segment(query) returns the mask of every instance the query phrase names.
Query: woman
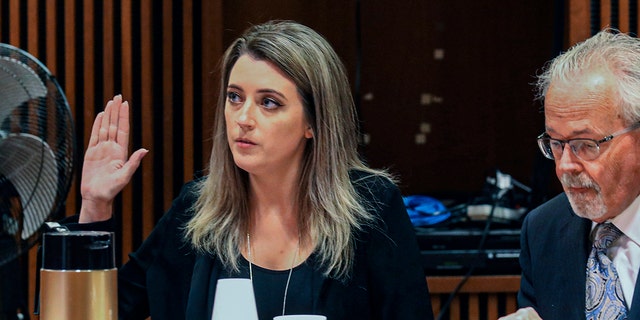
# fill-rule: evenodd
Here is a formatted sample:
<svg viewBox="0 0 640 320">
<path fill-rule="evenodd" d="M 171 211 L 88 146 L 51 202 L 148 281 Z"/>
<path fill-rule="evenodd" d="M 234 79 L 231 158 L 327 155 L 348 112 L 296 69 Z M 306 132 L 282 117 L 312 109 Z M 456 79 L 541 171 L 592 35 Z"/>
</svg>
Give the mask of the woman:
<svg viewBox="0 0 640 320">
<path fill-rule="evenodd" d="M 224 54 L 221 66 L 221 90 L 215 117 L 212 153 L 207 177 L 187 184 L 152 233 L 119 272 L 119 314 L 123 319 L 143 319 L 150 315 L 154 319 L 211 319 L 217 280 L 224 278 L 251 278 L 260 320 L 284 314 L 321 314 L 330 319 L 432 319 L 432 314 L 426 281 L 420 264 L 417 243 L 399 191 L 387 173 L 369 168 L 360 160 L 357 151 L 357 131 L 355 109 L 344 67 L 327 41 L 308 27 L 290 21 L 275 21 L 252 27 L 233 43 Z M 79 223 L 93 222 L 92 228 L 110 218 L 113 199 L 127 183 L 147 151 L 141 148 L 127 159 L 128 123 L 128 104 L 117 95 L 96 119 L 85 159 L 81 189 L 83 200 Z"/>
</svg>

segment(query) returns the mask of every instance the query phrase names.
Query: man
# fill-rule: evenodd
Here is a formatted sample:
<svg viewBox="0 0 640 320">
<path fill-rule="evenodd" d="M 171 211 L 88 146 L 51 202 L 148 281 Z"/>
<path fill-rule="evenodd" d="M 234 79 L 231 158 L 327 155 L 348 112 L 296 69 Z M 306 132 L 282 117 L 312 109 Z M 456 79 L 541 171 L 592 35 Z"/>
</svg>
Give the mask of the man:
<svg viewBox="0 0 640 320">
<path fill-rule="evenodd" d="M 539 98 L 544 99 L 545 131 L 538 139 L 539 147 L 545 156 L 555 161 L 556 173 L 565 191 L 528 214 L 522 226 L 520 263 L 522 268 L 521 288 L 518 295 L 519 311 L 501 319 L 640 319 L 640 286 L 637 280 L 640 264 L 640 129 L 640 40 L 607 28 L 554 59 L 538 80 Z M 594 240 L 601 229 L 609 232 L 604 240 Z M 599 247 L 600 251 L 592 250 L 592 246 Z"/>
</svg>

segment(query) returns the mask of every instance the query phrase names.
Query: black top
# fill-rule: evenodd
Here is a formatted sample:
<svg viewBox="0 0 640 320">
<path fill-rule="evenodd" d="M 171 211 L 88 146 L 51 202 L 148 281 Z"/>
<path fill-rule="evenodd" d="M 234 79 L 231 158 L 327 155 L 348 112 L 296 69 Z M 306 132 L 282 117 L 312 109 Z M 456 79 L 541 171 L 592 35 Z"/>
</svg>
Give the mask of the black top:
<svg viewBox="0 0 640 320">
<path fill-rule="evenodd" d="M 260 320 L 272 320 L 273 317 L 283 315 L 282 310 L 286 285 L 289 277 L 289 270 L 270 270 L 253 264 L 252 269 L 253 277 L 252 281 L 258 314 Z M 313 277 L 322 277 L 321 273 L 313 269 L 309 263 L 314 260 L 310 258 L 305 262 L 295 267 L 291 271 L 291 276 L 286 298 L 285 311 L 285 315 L 298 314 L 311 314 L 313 307 L 317 302 L 313 302 Z M 241 256 L 240 273 L 224 270 L 218 278 L 250 278 L 249 262 Z M 211 279 L 211 281 L 217 281 L 217 279 Z M 212 273 L 212 278 L 215 274 L 216 273 Z"/>
<path fill-rule="evenodd" d="M 356 231 L 356 252 L 351 277 L 346 281 L 312 275 L 311 283 L 312 297 L 312 314 L 326 315 L 329 320 L 354 319 L 377 319 L 428 320 L 433 318 L 429 294 L 421 261 L 415 232 L 409 218 L 399 189 L 390 180 L 354 170 L 350 175 L 352 183 L 367 205 L 368 210 L 377 217 L 378 221 L 374 227 L 365 226 L 362 230 Z M 154 320 L 211 319 L 217 281 L 209 281 L 220 277 L 223 267 L 221 261 L 215 256 L 201 254 L 194 250 L 183 235 L 184 225 L 194 215 L 191 209 L 197 197 L 193 183 L 188 183 L 139 248 L 131 254 L 128 262 L 120 268 L 118 275 L 118 310 L 120 319 L 145 319 L 150 316 Z M 99 230 L 113 223 L 108 221 L 94 224 L 66 224 L 71 229 Z"/>
</svg>

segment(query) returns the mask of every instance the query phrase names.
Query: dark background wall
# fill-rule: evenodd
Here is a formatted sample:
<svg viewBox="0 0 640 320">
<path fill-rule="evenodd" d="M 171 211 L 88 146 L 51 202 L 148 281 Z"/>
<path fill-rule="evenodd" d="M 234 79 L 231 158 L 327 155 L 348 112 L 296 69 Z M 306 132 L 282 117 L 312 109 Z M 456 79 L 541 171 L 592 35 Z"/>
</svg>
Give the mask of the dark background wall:
<svg viewBox="0 0 640 320">
<path fill-rule="evenodd" d="M 426 193 L 452 191 L 474 192 L 480 189 L 488 170 L 496 167 L 527 184 L 532 180 L 537 152 L 534 139 L 542 129 L 542 118 L 537 104 L 533 103 L 531 83 L 536 72 L 551 55 L 552 36 L 552 1 L 446 1 L 419 1 L 382 9 L 378 7 L 363 5 L 363 93 L 372 93 L 374 99 L 362 101 L 362 114 L 365 132 L 370 133 L 372 139 L 365 152 L 373 165 L 390 166 L 401 174 L 403 190 L 409 193 Z M 416 144 L 416 134 L 421 133 L 421 123 L 429 124 L 425 144 Z M 420 104 L 424 94 L 433 97 L 429 105 Z M 442 60 L 434 58 L 436 51 L 443 52 Z"/>
<path fill-rule="evenodd" d="M 276 18 L 294 19 L 310 25 L 325 35 L 336 48 L 348 67 L 359 107 L 365 141 L 363 154 L 370 164 L 377 167 L 387 167 L 400 176 L 402 190 L 408 194 L 473 193 L 479 191 L 489 170 L 497 168 L 528 185 L 537 174 L 549 175 L 548 167 L 537 167 L 535 138 L 544 128 L 539 104 L 533 101 L 532 83 L 537 70 L 553 55 L 553 1 L 456 1 L 436 0 L 431 1 L 343 1 L 339 4 L 331 1 L 277 1 L 262 5 L 252 2 L 242 1 L 224 4 L 225 44 L 250 22 L 256 22 Z M 416 139 L 425 125 L 429 128 L 424 144 L 417 144 Z M 443 52 L 443 59 L 434 58 L 436 52 Z M 424 105 L 423 99 L 432 101 Z"/>
</svg>

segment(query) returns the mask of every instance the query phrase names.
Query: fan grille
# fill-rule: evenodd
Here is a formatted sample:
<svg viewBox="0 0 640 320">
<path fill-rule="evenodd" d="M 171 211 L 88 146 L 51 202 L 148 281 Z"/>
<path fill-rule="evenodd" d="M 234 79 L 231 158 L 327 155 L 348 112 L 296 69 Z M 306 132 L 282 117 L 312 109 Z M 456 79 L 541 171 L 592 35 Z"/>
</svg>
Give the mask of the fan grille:
<svg viewBox="0 0 640 320">
<path fill-rule="evenodd" d="M 0 43 L 0 225 L 0 266 L 30 248 L 39 238 L 39 227 L 50 217 L 57 217 L 64 205 L 72 179 L 74 165 L 75 143 L 73 122 L 67 99 L 56 80 L 42 63 L 25 51 L 10 45 Z"/>
</svg>

